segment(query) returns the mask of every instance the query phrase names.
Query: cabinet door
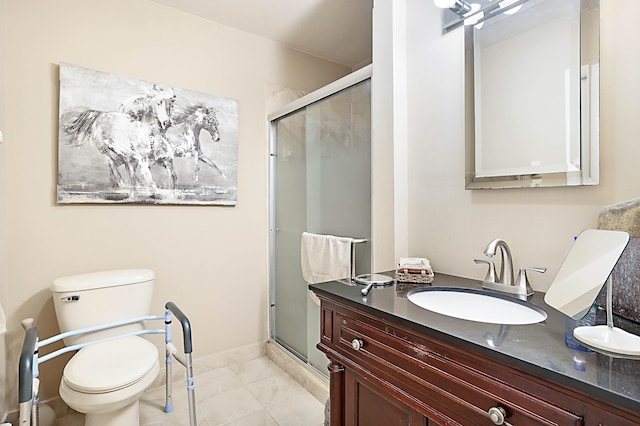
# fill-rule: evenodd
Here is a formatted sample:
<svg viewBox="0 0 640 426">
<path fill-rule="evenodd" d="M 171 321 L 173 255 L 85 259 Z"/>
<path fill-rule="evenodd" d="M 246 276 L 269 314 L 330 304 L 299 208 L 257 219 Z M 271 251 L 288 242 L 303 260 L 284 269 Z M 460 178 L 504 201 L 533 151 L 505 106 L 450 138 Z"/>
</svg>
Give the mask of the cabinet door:
<svg viewBox="0 0 640 426">
<path fill-rule="evenodd" d="M 418 426 L 437 425 L 434 423 L 430 423 L 428 419 L 398 399 L 384 394 L 384 390 L 376 387 L 373 383 L 362 376 L 346 368 L 345 375 L 345 426 L 371 426 L 378 425 L 409 426 Z"/>
</svg>

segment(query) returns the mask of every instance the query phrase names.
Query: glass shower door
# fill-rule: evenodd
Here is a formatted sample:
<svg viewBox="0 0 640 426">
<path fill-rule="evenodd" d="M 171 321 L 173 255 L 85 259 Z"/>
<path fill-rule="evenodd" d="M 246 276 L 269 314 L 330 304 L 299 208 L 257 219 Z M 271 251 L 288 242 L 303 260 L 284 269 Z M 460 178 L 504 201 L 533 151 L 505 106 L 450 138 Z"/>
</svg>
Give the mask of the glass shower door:
<svg viewBox="0 0 640 426">
<path fill-rule="evenodd" d="M 272 232 L 274 256 L 272 276 L 272 338 L 325 374 L 327 359 L 315 346 L 319 341 L 319 307 L 311 300 L 300 268 L 300 243 L 302 232 L 307 232 L 371 239 L 371 123 L 370 80 L 366 80 L 277 120 L 273 123 L 275 138 L 272 185 L 274 224 Z M 356 247 L 356 265 L 358 273 L 370 271 L 371 257 L 370 243 L 364 243 Z"/>
</svg>

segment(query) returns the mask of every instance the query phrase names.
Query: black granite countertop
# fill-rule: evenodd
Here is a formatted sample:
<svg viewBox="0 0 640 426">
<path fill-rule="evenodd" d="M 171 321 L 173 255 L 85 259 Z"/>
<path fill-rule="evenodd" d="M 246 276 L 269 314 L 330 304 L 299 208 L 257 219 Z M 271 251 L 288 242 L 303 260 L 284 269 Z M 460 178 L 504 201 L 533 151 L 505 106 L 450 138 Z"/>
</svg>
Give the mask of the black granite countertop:
<svg viewBox="0 0 640 426">
<path fill-rule="evenodd" d="M 314 292 L 356 307 L 393 322 L 407 326 L 427 335 L 432 335 L 456 345 L 469 348 L 490 356 L 534 376 L 554 381 L 583 391 L 599 398 L 640 412 L 640 360 L 617 358 L 598 353 L 572 349 L 565 342 L 565 322 L 568 318 L 544 302 L 544 294 L 536 292 L 528 301 L 546 310 L 547 318 L 543 323 L 527 325 L 503 325 L 483 323 L 459 319 L 431 312 L 414 304 L 407 299 L 407 292 L 425 285 L 419 284 L 397 283 L 387 287 L 373 288 L 365 299 L 361 294 L 362 285 L 335 281 L 308 286 Z M 482 282 L 443 274 L 436 274 L 432 286 L 480 288 Z M 603 315 L 598 314 L 598 323 L 607 323 Z M 394 273 L 385 272 L 388 276 Z"/>
</svg>

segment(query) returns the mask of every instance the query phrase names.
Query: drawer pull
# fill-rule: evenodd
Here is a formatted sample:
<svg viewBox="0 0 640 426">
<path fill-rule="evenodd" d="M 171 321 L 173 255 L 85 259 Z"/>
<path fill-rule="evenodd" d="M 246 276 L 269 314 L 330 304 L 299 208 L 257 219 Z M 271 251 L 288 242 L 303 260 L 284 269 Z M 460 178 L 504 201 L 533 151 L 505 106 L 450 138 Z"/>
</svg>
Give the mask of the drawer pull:
<svg viewBox="0 0 640 426">
<path fill-rule="evenodd" d="M 354 339 L 351 341 L 352 347 L 355 351 L 359 351 L 364 345 L 364 342 L 360 339 L 356 339 L 358 338 Z"/>
<path fill-rule="evenodd" d="M 504 422 L 506 415 L 506 411 L 501 407 L 493 407 L 488 410 L 489 417 L 492 422 L 496 425 L 501 425 L 505 424 Z"/>
</svg>

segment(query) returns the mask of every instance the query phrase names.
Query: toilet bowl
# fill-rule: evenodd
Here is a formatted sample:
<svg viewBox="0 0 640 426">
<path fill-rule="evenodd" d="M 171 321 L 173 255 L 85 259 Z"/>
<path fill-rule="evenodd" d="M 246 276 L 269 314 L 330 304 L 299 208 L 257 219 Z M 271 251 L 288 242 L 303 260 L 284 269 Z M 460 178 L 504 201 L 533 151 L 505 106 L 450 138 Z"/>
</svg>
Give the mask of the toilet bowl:
<svg viewBox="0 0 640 426">
<path fill-rule="evenodd" d="M 72 409 L 85 414 L 85 426 L 139 426 L 138 400 L 142 394 L 154 381 L 159 371 L 158 351 L 155 345 L 144 338 L 134 335 L 145 330 L 142 322 L 128 323 L 127 320 L 149 316 L 155 274 L 150 269 L 130 269 L 98 272 L 65 277 L 54 280 L 51 287 L 56 315 L 61 333 L 84 329 L 93 329 L 98 326 L 125 323 L 121 325 L 80 334 L 71 333 L 63 339 L 67 346 L 84 345 L 70 360 L 65 367 L 59 389 L 62 400 Z"/>
<path fill-rule="evenodd" d="M 142 394 L 154 381 L 159 371 L 158 352 L 155 345 L 141 337 L 129 336 L 89 345 L 80 350 L 66 365 L 59 389 L 60 395 L 67 405 L 77 411 L 85 414 L 85 426 L 139 426 L 139 399 Z"/>
</svg>

